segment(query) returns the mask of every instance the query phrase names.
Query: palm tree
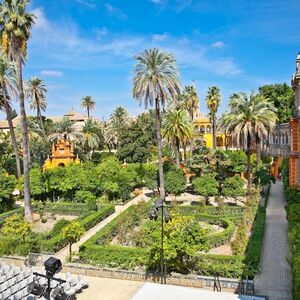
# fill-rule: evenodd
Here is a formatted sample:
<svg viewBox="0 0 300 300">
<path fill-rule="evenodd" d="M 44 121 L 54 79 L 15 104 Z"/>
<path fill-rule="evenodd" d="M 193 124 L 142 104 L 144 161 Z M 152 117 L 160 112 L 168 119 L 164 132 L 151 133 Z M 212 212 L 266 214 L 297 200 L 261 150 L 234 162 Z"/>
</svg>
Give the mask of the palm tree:
<svg viewBox="0 0 300 300">
<path fill-rule="evenodd" d="M 45 112 L 45 111 L 47 107 L 46 96 L 47 90 L 45 86 L 44 81 L 36 77 L 32 77 L 32 78 L 27 81 L 29 82 L 26 82 L 25 93 L 28 99 L 30 99 L 30 103 L 29 101 L 31 111 L 32 110 L 36 110 L 37 112 L 37 118 L 42 129 L 44 131 L 43 121 L 41 111 Z"/>
<path fill-rule="evenodd" d="M 35 16 L 31 13 L 28 13 L 26 10 L 29 4 L 29 0 L 3 0 L 0 4 L 0 25 L 2 46 L 4 51 L 12 61 L 16 62 L 17 85 L 19 98 L 22 127 L 23 156 L 24 178 L 24 192 L 25 220 L 32 222 L 33 220 L 32 213 L 33 213 L 31 204 L 30 193 L 29 171 L 30 165 L 30 159 L 29 142 L 25 108 L 24 101 L 24 94 L 22 74 L 22 67 L 27 55 L 27 42 L 30 36 L 30 31 L 34 23 Z"/>
<path fill-rule="evenodd" d="M 90 116 L 90 110 L 95 110 L 95 107 L 96 103 L 94 99 L 90 96 L 86 96 L 81 99 L 81 106 L 82 108 L 87 110 L 88 118 L 89 120 Z"/>
<path fill-rule="evenodd" d="M 190 84 L 192 85 L 185 86 L 183 93 L 183 101 L 185 109 L 187 110 L 189 114 L 193 124 L 194 117 L 195 113 L 199 108 L 199 100 L 197 91 L 194 84 Z M 191 158 L 193 155 L 193 139 L 191 139 L 190 142 L 190 148 Z"/>
<path fill-rule="evenodd" d="M 272 103 L 262 95 L 251 93 L 249 97 L 243 93 L 233 94 L 230 98 L 229 107 L 230 105 L 230 112 L 225 113 L 221 118 L 219 124 L 219 128 L 226 131 L 234 136 L 239 146 L 242 142 L 246 146 L 247 158 L 247 169 L 248 189 L 249 193 L 251 189 L 251 147 L 254 141 L 257 137 L 260 139 L 267 137 L 269 131 L 273 130 L 277 120 L 276 109 Z M 259 147 L 257 147 L 257 151 L 259 151 Z"/>
<path fill-rule="evenodd" d="M 55 124 L 55 128 L 54 131 L 56 131 L 48 136 L 48 140 L 52 142 L 59 139 L 67 139 L 73 141 L 78 139 L 81 138 L 82 134 L 75 129 L 74 126 L 73 122 L 69 119 L 65 117 L 61 120 L 61 121 Z"/>
<path fill-rule="evenodd" d="M 89 120 L 86 121 L 82 129 L 82 131 L 80 141 L 83 147 L 87 149 L 87 151 L 92 151 L 98 147 L 100 143 L 100 141 L 99 137 L 97 133 L 98 131 L 98 127 L 96 123 L 89 119 Z"/>
<path fill-rule="evenodd" d="M 149 49 L 135 56 L 137 63 L 134 68 L 133 89 L 133 97 L 135 98 L 147 108 L 149 106 L 155 106 L 156 120 L 156 130 L 158 145 L 159 178 L 160 182 L 160 186 L 159 190 L 161 199 L 165 198 L 164 176 L 163 172 L 162 151 L 161 126 L 161 121 L 160 110 L 161 106 L 164 106 L 167 100 L 171 100 L 175 101 L 176 97 L 180 92 L 181 85 L 178 79 L 179 75 L 177 70 L 175 57 L 171 53 L 167 53 L 154 47 L 153 49 Z"/>
<path fill-rule="evenodd" d="M 210 112 L 210 117 L 212 121 L 213 129 L 213 147 L 215 150 L 217 142 L 216 141 L 216 116 L 218 108 L 219 108 L 221 97 L 219 88 L 215 86 L 211 86 L 213 87 L 209 87 L 206 98 L 206 103 L 208 108 Z"/>
<path fill-rule="evenodd" d="M 12 121 L 11 113 L 12 109 L 9 99 L 10 101 L 7 91 L 9 90 L 11 95 L 15 96 L 16 92 L 14 87 L 16 80 L 15 75 L 15 71 L 12 64 L 8 61 L 3 54 L 0 58 L 0 74 L 1 96 L 1 100 L 0 109 L 4 107 L 6 114 L 9 127 L 11 143 L 12 143 L 16 162 L 17 176 L 19 179 L 21 176 L 21 167 L 20 162 L 19 151 Z"/>
<path fill-rule="evenodd" d="M 185 145 L 187 141 L 191 139 L 193 134 L 193 126 L 191 120 L 186 111 L 182 109 L 176 110 L 169 110 L 164 116 L 162 123 L 162 133 L 163 137 L 167 139 L 168 142 L 175 146 L 176 163 L 178 169 L 180 165 L 180 144 Z"/>
<path fill-rule="evenodd" d="M 109 120 L 108 126 L 108 134 L 109 132 L 115 136 L 114 140 L 116 144 L 116 147 L 119 148 L 120 136 L 122 131 L 124 127 L 128 126 L 130 123 L 130 119 L 127 110 L 122 107 L 117 107 L 112 113 Z"/>
</svg>

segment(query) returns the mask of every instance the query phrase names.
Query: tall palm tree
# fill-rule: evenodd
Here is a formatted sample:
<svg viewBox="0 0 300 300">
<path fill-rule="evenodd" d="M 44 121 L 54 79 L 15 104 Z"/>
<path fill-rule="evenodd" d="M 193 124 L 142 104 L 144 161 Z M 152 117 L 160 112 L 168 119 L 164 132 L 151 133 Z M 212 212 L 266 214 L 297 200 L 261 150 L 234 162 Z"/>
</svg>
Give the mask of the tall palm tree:
<svg viewBox="0 0 300 300">
<path fill-rule="evenodd" d="M 149 106 L 155 106 L 156 120 L 156 130 L 158 145 L 159 176 L 160 184 L 159 190 L 161 199 L 165 198 L 164 176 L 163 172 L 162 151 L 161 124 L 161 106 L 164 106 L 167 100 L 171 100 L 175 101 L 176 97 L 180 92 L 181 85 L 179 81 L 179 74 L 177 70 L 175 57 L 170 53 L 165 52 L 156 48 L 149 49 L 135 56 L 137 63 L 134 68 L 133 89 L 133 97 L 135 98 L 147 108 Z"/>
<path fill-rule="evenodd" d="M 115 109 L 112 113 L 110 117 L 108 125 L 110 126 L 106 129 L 108 129 L 108 133 L 114 134 L 115 138 L 113 139 L 116 143 L 116 147 L 119 148 L 120 136 L 124 127 L 128 126 L 130 124 L 130 120 L 129 115 L 126 109 L 120 106 Z"/>
<path fill-rule="evenodd" d="M 41 111 L 45 112 L 45 111 L 47 107 L 46 97 L 47 89 L 46 89 L 44 81 L 36 77 L 33 77 L 27 81 L 26 84 L 25 89 L 25 93 L 28 99 L 30 99 L 30 103 L 29 101 L 31 111 L 32 110 L 36 110 L 37 112 L 37 118 L 42 129 L 44 132 L 44 128 L 42 116 Z"/>
<path fill-rule="evenodd" d="M 81 138 L 80 137 L 80 142 L 85 149 L 87 149 L 87 151 L 92 151 L 96 149 L 99 145 L 100 144 L 100 140 L 98 134 L 97 135 L 98 129 L 97 124 L 91 120 L 90 119 L 86 121 L 82 129 Z"/>
<path fill-rule="evenodd" d="M 210 112 L 209 114 L 212 121 L 213 129 L 213 147 L 215 150 L 217 142 L 216 141 L 216 117 L 217 111 L 219 107 L 221 99 L 220 90 L 218 87 L 214 86 L 210 87 L 209 87 L 206 98 L 206 103 L 208 108 Z"/>
<path fill-rule="evenodd" d="M 189 139 L 191 140 L 193 133 L 193 126 L 191 120 L 186 111 L 182 109 L 176 110 L 169 110 L 164 116 L 162 123 L 162 133 L 163 137 L 167 139 L 168 142 L 175 146 L 175 151 L 176 163 L 178 169 L 180 165 L 180 144 L 185 145 Z"/>
<path fill-rule="evenodd" d="M 185 109 L 187 110 L 189 114 L 193 124 L 194 117 L 195 113 L 199 108 L 199 100 L 198 93 L 194 84 L 192 83 L 191 85 L 185 86 L 183 93 L 183 101 Z M 191 139 L 190 142 L 190 148 L 191 158 L 193 155 L 193 139 Z"/>
<path fill-rule="evenodd" d="M 48 140 L 52 142 L 59 139 L 69 139 L 67 140 L 75 141 L 81 138 L 82 134 L 75 129 L 73 122 L 69 119 L 65 117 L 61 120 L 62 121 L 56 123 L 55 126 L 54 133 L 53 133 L 48 136 Z"/>
<path fill-rule="evenodd" d="M 251 147 L 258 136 L 259 139 L 266 138 L 269 132 L 275 127 L 277 119 L 276 109 L 272 103 L 262 95 L 251 93 L 249 97 L 243 93 L 233 94 L 230 98 L 229 107 L 230 105 L 230 112 L 224 113 L 219 122 L 219 128 L 226 131 L 234 136 L 239 146 L 241 144 L 246 145 L 247 159 L 247 169 L 248 189 L 249 193 L 251 189 Z"/>
<path fill-rule="evenodd" d="M 28 130 L 26 120 L 26 116 L 24 100 L 24 94 L 22 74 L 22 67 L 27 55 L 27 42 L 30 37 L 30 31 L 34 23 L 35 16 L 33 14 L 26 11 L 29 4 L 29 0 L 3 0 L 0 4 L 0 30 L 2 47 L 10 59 L 16 63 L 17 84 L 20 107 L 21 120 L 22 124 L 23 159 L 24 175 L 24 193 L 25 219 L 31 222 L 33 221 L 32 212 L 33 214 L 30 196 L 29 169 L 30 167 L 30 158 L 29 145 Z"/>
<path fill-rule="evenodd" d="M 87 110 L 88 118 L 89 120 L 90 116 L 90 110 L 95 110 L 95 107 L 96 103 L 94 99 L 90 96 L 86 96 L 81 99 L 81 106 L 82 108 Z"/>
<path fill-rule="evenodd" d="M 2 106 L 5 110 L 9 127 L 11 143 L 12 143 L 16 162 L 17 176 L 19 179 L 21 176 L 21 167 L 20 163 L 19 150 L 14 130 L 11 113 L 12 109 L 9 99 L 10 101 L 7 91 L 10 91 L 10 94 L 14 96 L 16 94 L 15 87 L 16 80 L 15 75 L 15 70 L 13 66 L 7 59 L 4 55 L 0 55 L 0 75 L 1 95 L 1 99 L 0 110 Z"/>
</svg>

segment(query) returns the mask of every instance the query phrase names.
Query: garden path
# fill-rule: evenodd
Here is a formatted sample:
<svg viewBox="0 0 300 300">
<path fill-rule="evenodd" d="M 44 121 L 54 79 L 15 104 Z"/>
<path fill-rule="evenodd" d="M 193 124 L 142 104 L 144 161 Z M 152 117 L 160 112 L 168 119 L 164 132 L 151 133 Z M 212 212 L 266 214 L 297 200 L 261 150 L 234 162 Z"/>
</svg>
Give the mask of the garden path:
<svg viewBox="0 0 300 300">
<path fill-rule="evenodd" d="M 292 282 L 291 270 L 287 260 L 289 253 L 288 228 L 288 224 L 286 216 L 285 206 L 286 202 L 283 190 L 283 186 L 282 182 L 277 182 L 276 184 L 272 184 L 269 197 L 266 214 L 266 221 L 261 261 L 261 271 L 255 278 L 255 286 L 256 294 L 269 296 L 269 300 L 291 300 Z"/>
<path fill-rule="evenodd" d="M 105 226 L 118 216 L 124 211 L 131 206 L 138 203 L 144 201 L 148 201 L 151 197 L 148 195 L 152 193 L 151 192 L 150 190 L 143 190 L 143 194 L 140 195 L 134 198 L 128 202 L 124 205 L 118 205 L 117 204 L 115 213 L 112 214 L 102 221 L 84 233 L 84 234 L 78 242 L 73 244 L 72 247 L 72 252 L 77 252 L 79 249 L 79 247 Z M 55 255 L 58 258 L 63 262 L 65 261 L 69 253 L 69 246 L 66 246 L 66 247 L 57 252 Z"/>
</svg>

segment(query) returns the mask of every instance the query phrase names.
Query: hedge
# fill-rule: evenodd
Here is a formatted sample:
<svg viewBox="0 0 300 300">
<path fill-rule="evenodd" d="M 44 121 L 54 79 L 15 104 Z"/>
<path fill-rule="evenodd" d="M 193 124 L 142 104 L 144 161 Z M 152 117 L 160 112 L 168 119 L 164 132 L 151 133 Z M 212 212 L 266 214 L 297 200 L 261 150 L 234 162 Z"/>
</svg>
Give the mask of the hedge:
<svg viewBox="0 0 300 300">
<path fill-rule="evenodd" d="M 247 271 L 248 275 L 252 277 L 259 271 L 259 267 L 261 252 L 263 241 L 265 225 L 266 212 L 266 208 L 260 207 L 255 221 L 254 224 L 251 237 L 246 251 L 246 256 L 245 263 L 247 266 Z"/>
<path fill-rule="evenodd" d="M 86 229 L 84 230 L 88 230 L 94 226 L 98 223 L 106 218 L 110 215 L 115 212 L 115 208 L 113 204 L 109 204 L 111 205 L 104 206 L 98 211 L 87 216 L 80 218 L 75 221 L 77 221 Z M 54 236 L 48 240 L 42 240 L 41 243 L 41 247 L 43 251 L 52 252 L 56 252 L 67 245 L 68 241 L 64 238 L 61 232 L 59 234 Z"/>
<path fill-rule="evenodd" d="M 204 206 L 203 208 L 203 212 L 200 212 L 200 206 L 198 205 L 192 205 L 188 206 L 180 206 L 179 209 L 180 212 L 185 215 L 201 214 L 210 215 L 217 215 L 220 217 L 232 217 L 241 216 L 243 213 L 243 208 L 238 206 L 226 206 L 222 207 L 222 214 L 220 214 L 218 207 L 212 206 Z"/>
<path fill-rule="evenodd" d="M 55 214 L 66 215 L 70 215 L 81 216 L 90 212 L 90 210 L 87 204 L 83 203 L 57 202 L 45 202 L 43 203 L 35 203 L 33 206 L 34 211 L 41 212 L 46 212 Z"/>
<path fill-rule="evenodd" d="M 196 216 L 196 218 L 200 221 L 205 221 L 211 224 L 215 224 L 221 226 L 225 228 L 223 231 L 217 233 L 213 233 L 208 236 L 208 241 L 210 249 L 211 248 L 217 247 L 225 243 L 229 242 L 233 234 L 235 229 L 235 225 L 234 222 L 227 218 L 221 218 L 218 216 L 203 215 Z"/>
</svg>

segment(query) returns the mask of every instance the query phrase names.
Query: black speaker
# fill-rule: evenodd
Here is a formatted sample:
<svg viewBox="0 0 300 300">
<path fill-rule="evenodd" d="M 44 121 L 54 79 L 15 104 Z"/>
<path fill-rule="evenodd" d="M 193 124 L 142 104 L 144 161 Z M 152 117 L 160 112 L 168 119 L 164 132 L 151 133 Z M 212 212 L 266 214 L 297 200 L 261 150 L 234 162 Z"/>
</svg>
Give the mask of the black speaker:
<svg viewBox="0 0 300 300">
<path fill-rule="evenodd" d="M 44 263 L 45 268 L 47 276 L 52 276 L 56 273 L 58 273 L 60 272 L 62 268 L 62 264 L 60 260 L 54 257 L 49 257 Z"/>
</svg>

